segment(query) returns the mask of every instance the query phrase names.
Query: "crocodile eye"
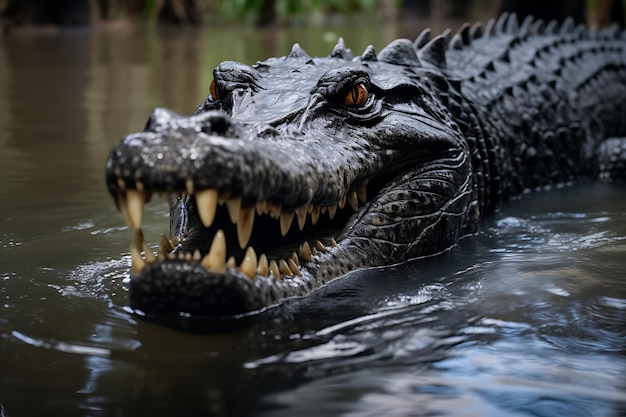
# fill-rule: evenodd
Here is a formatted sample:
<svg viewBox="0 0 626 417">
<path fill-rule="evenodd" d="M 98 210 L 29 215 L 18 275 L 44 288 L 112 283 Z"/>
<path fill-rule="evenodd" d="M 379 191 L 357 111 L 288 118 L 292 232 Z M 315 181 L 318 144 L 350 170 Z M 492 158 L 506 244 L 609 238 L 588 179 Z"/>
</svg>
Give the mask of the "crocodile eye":
<svg viewBox="0 0 626 417">
<path fill-rule="evenodd" d="M 214 79 L 212 81 L 209 87 L 209 92 L 211 96 L 214 100 L 219 100 L 220 96 L 219 98 L 218 90 Z"/>
<path fill-rule="evenodd" d="M 360 83 L 355 85 L 347 91 L 343 99 L 343 104 L 348 107 L 362 107 L 367 101 L 369 93 L 366 87 L 363 83 Z"/>
</svg>

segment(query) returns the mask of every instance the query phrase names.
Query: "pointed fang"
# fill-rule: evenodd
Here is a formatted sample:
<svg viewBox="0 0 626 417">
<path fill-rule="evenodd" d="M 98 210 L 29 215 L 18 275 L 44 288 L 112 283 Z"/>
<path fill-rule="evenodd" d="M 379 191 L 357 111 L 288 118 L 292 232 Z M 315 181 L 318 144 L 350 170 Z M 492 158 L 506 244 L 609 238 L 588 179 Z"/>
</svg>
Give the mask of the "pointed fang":
<svg viewBox="0 0 626 417">
<path fill-rule="evenodd" d="M 279 279 L 281 276 L 278 266 L 275 260 L 271 260 L 269 263 L 269 269 L 270 271 L 274 277 L 274 278 Z"/>
<path fill-rule="evenodd" d="M 135 228 L 134 239 L 134 246 L 137 248 L 142 248 L 145 242 L 143 230 L 140 228 L 136 229 Z"/>
<path fill-rule="evenodd" d="M 193 179 L 189 178 L 185 181 L 186 189 L 187 194 L 191 195 L 194 194 L 194 184 Z"/>
<path fill-rule="evenodd" d="M 150 247 L 144 242 L 143 242 L 142 246 L 145 254 L 145 259 L 148 263 L 156 261 L 156 258 Z"/>
<path fill-rule="evenodd" d="M 140 273 L 145 266 L 145 262 L 140 253 L 138 249 L 137 249 L 134 245 L 130 247 L 131 261 L 132 259 L 131 267 L 134 274 L 137 275 Z"/>
<path fill-rule="evenodd" d="M 223 272 L 225 268 L 226 258 L 226 241 L 225 236 L 221 228 L 216 234 L 211 245 L 209 252 L 202 260 L 202 265 L 206 268 L 218 272 Z"/>
<path fill-rule="evenodd" d="M 278 264 L 278 268 L 280 272 L 282 275 L 289 276 L 293 275 L 293 274 L 287 262 L 283 259 L 281 259 Z"/>
<path fill-rule="evenodd" d="M 267 277 L 269 276 L 269 266 L 267 257 L 264 253 L 260 255 L 258 264 L 257 273 L 260 275 Z"/>
<path fill-rule="evenodd" d="M 299 256 L 303 261 L 307 262 L 311 262 L 312 260 L 312 256 L 311 249 L 308 243 L 305 241 L 301 246 L 300 244 L 299 252 Z"/>
<path fill-rule="evenodd" d="M 124 219 L 124 221 L 127 227 L 131 227 L 132 226 L 132 222 L 131 218 L 129 214 L 126 196 L 120 193 L 117 195 L 116 204 Z"/>
<path fill-rule="evenodd" d="M 333 206 L 328 206 L 328 213 L 331 220 L 334 219 L 337 209 L 337 205 L 331 205 Z"/>
<path fill-rule="evenodd" d="M 311 222 L 314 226 L 316 224 L 319 218 L 320 212 L 321 209 L 319 205 L 315 205 L 317 206 L 314 206 L 311 212 Z"/>
<path fill-rule="evenodd" d="M 239 214 L 239 218 L 237 223 L 237 227 L 238 241 L 241 248 L 245 248 L 249 241 L 252 232 L 255 215 L 255 206 L 250 207 L 245 209 L 241 209 Z"/>
<path fill-rule="evenodd" d="M 296 264 L 293 259 L 289 258 L 287 261 L 288 266 L 291 271 L 293 275 L 302 276 L 300 269 Z"/>
<path fill-rule="evenodd" d="M 281 232 L 282 236 L 285 236 L 288 232 L 291 226 L 292 220 L 293 222 L 294 213 L 292 210 L 291 212 L 285 213 L 281 213 L 280 216 L 280 224 Z"/>
<path fill-rule="evenodd" d="M 145 199 L 145 193 L 135 190 L 129 189 L 126 195 L 128 214 L 132 224 L 136 228 L 140 228 L 141 226 L 142 217 Z"/>
<path fill-rule="evenodd" d="M 207 228 L 211 226 L 214 220 L 217 207 L 218 199 L 218 191 L 214 189 L 207 189 L 196 192 L 196 200 L 199 214 L 201 220 L 203 224 Z"/>
<path fill-rule="evenodd" d="M 248 247 L 243 260 L 239 268 L 241 272 L 249 278 L 253 280 L 256 276 L 257 266 L 257 257 L 255 252 L 252 247 Z"/>
<path fill-rule="evenodd" d="M 173 248 L 166 236 L 163 234 L 161 234 L 160 239 L 160 248 L 164 253 L 168 253 L 172 251 L 174 249 Z"/>
<path fill-rule="evenodd" d="M 296 212 L 298 223 L 299 230 L 302 231 L 305 225 L 307 216 L 307 208 L 308 207 L 304 206 L 297 209 Z"/>
<path fill-rule="evenodd" d="M 366 189 L 365 187 L 361 187 L 358 191 L 357 189 L 357 195 L 358 199 L 361 203 L 365 203 L 366 201 Z"/>
<path fill-rule="evenodd" d="M 235 224 L 239 218 L 239 214 L 241 209 L 241 198 L 232 198 L 234 199 L 229 199 L 226 203 L 231 222 Z"/>
<path fill-rule="evenodd" d="M 356 192 L 353 192 L 347 195 L 347 201 L 354 211 L 358 211 L 358 201 Z"/>
</svg>

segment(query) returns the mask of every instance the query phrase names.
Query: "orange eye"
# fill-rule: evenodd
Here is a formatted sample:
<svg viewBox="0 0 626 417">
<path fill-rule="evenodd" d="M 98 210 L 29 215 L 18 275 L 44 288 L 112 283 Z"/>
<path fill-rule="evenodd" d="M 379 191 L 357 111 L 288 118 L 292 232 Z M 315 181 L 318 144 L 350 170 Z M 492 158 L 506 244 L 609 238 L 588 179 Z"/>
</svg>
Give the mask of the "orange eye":
<svg viewBox="0 0 626 417">
<path fill-rule="evenodd" d="M 209 88 L 209 92 L 211 96 L 214 100 L 218 100 L 219 99 L 219 95 L 218 93 L 216 84 L 214 80 L 212 80 L 212 81 Z"/>
<path fill-rule="evenodd" d="M 367 101 L 368 97 L 368 91 L 363 83 L 359 83 L 348 90 L 343 99 L 343 104 L 348 107 L 360 107 L 364 105 Z"/>
</svg>

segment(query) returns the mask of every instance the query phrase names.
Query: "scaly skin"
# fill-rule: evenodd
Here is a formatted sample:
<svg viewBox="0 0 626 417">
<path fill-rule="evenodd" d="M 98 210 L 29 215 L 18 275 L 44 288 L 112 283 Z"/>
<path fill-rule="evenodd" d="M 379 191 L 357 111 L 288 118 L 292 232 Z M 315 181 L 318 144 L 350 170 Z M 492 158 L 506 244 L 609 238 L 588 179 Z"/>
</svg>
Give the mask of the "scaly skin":
<svg viewBox="0 0 626 417">
<path fill-rule="evenodd" d="M 362 268 L 389 265 L 446 251 L 462 237 L 475 232 L 481 216 L 525 189 L 587 177 L 623 177 L 626 137 L 626 37 L 616 29 L 594 34 L 581 27 L 548 25 L 529 19 L 518 25 L 515 17 L 504 16 L 484 28 L 464 26 L 448 41 L 447 33 L 431 40 L 426 29 L 414 43 L 397 39 L 376 55 L 371 46 L 355 60 L 341 41 L 327 58 L 311 58 L 296 44 L 288 57 L 274 58 L 251 66 L 225 61 L 215 69 L 211 94 L 192 116 L 182 117 L 164 109 L 155 109 L 143 132 L 127 136 L 111 151 L 107 164 L 107 185 L 128 223 L 140 230 L 143 205 L 154 192 L 172 194 L 170 230 L 174 243 L 165 238 L 157 258 L 147 249 L 145 260 L 139 253 L 145 246 L 140 232 L 132 249 L 134 273 L 130 285 L 130 305 L 149 314 L 170 313 L 225 317 L 255 313 L 293 297 L 304 296 L 332 280 Z"/>
</svg>

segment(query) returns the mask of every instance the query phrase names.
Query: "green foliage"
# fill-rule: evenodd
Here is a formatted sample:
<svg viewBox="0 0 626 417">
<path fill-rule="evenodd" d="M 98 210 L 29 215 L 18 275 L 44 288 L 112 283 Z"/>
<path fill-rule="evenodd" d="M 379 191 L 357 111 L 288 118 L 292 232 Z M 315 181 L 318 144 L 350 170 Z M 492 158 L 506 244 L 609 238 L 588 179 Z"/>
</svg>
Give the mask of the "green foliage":
<svg viewBox="0 0 626 417">
<path fill-rule="evenodd" d="M 280 21 L 284 23 L 293 23 L 306 21 L 312 18 L 320 22 L 323 17 L 331 15 L 339 15 L 348 16 L 355 13 L 374 13 L 386 5 L 380 0 L 167 0 L 89 0 L 94 5 L 99 5 L 97 9 L 101 14 L 101 18 L 107 19 L 124 17 L 145 20 L 153 24 L 163 21 L 183 23 L 208 21 L 217 22 L 244 22 L 250 24 L 267 23 L 275 21 Z M 395 7 L 400 7 L 402 0 L 395 0 Z"/>
<path fill-rule="evenodd" d="M 256 21 L 263 13 L 267 13 L 268 8 L 272 9 L 271 12 L 277 18 L 282 19 L 295 17 L 302 18 L 312 15 L 338 13 L 346 15 L 356 12 L 369 12 L 374 11 L 379 4 L 379 0 L 217 0 L 218 9 L 226 17 L 233 19 L 241 19 L 245 21 Z"/>
</svg>

